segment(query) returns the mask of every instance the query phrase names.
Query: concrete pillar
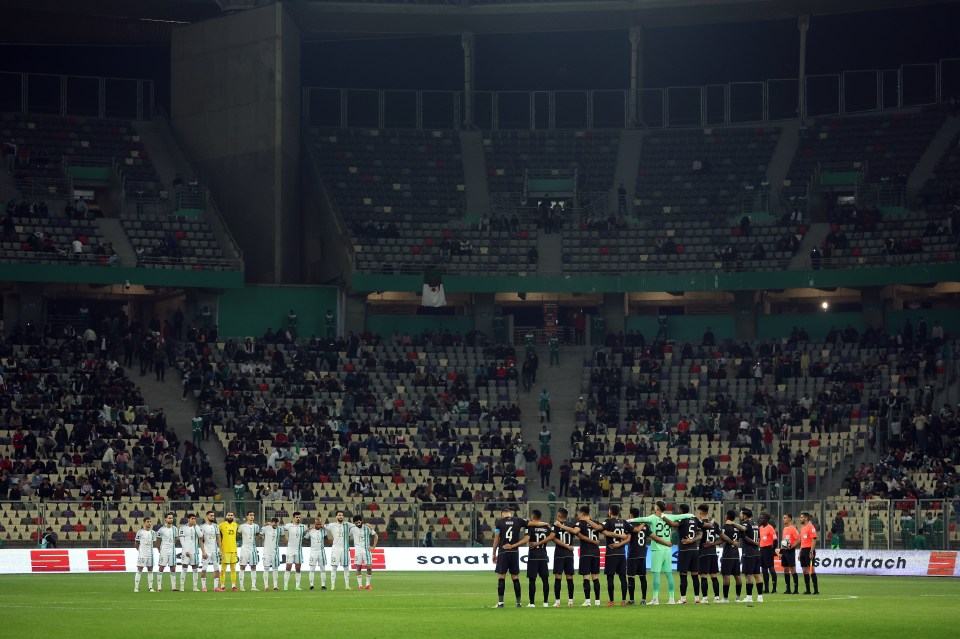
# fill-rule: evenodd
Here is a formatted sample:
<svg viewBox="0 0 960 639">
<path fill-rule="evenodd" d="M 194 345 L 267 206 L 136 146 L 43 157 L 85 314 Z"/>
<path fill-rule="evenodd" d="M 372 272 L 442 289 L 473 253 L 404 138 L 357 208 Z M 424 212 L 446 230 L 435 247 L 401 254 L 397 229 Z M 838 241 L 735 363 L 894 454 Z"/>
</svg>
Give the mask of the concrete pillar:
<svg viewBox="0 0 960 639">
<path fill-rule="evenodd" d="M 799 40 L 800 50 L 799 54 L 798 89 L 798 118 L 802 119 L 805 115 L 805 87 L 806 65 L 807 34 L 810 24 L 810 15 L 803 15 L 798 17 L 798 25 L 800 36 Z"/>
<path fill-rule="evenodd" d="M 475 43 L 474 34 L 470 32 L 465 32 L 461 34 L 461 42 L 463 50 L 464 64 L 464 97 L 463 120 L 464 128 L 472 128 L 473 124 L 473 102 L 475 59 Z"/>
<path fill-rule="evenodd" d="M 174 30 L 171 39 L 171 112 L 174 129 L 215 197 L 229 227 L 244 253 L 245 279 L 251 283 L 289 284 L 302 282 L 304 263 L 300 180 L 301 132 L 300 31 L 289 10 L 291 3 L 278 2 L 185 25 Z"/>
<path fill-rule="evenodd" d="M 865 327 L 871 327 L 884 330 L 885 326 L 885 302 L 883 294 L 883 287 L 877 286 L 869 286 L 861 289 L 861 301 Z"/>
<path fill-rule="evenodd" d="M 344 322 L 343 333 L 347 334 L 352 331 L 358 334 L 365 330 L 366 306 L 366 295 L 347 295 L 344 299 Z"/>
<path fill-rule="evenodd" d="M 493 320 L 496 308 L 495 301 L 495 295 L 492 293 L 478 293 L 473 296 L 474 302 L 473 306 L 474 318 L 474 328 L 489 336 L 493 335 Z"/>
<path fill-rule="evenodd" d="M 629 112 L 628 123 L 631 128 L 635 127 L 642 123 L 642 118 L 640 118 L 638 113 L 639 97 L 639 91 L 642 87 L 642 77 L 643 73 L 642 60 L 642 27 L 638 26 L 630 27 L 629 36 L 631 47 L 631 71 L 629 101 Z"/>
<path fill-rule="evenodd" d="M 740 340 L 752 340 L 756 339 L 758 321 L 757 317 L 759 310 L 756 301 L 756 291 L 734 291 L 734 305 L 736 339 Z"/>
</svg>

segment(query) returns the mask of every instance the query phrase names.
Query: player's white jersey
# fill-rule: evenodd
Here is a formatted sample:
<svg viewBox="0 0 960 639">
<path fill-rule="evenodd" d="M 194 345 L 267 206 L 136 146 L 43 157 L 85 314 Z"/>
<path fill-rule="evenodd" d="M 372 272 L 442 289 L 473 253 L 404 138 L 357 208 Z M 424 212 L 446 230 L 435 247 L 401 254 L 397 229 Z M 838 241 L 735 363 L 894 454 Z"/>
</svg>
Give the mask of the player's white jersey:
<svg viewBox="0 0 960 639">
<path fill-rule="evenodd" d="M 241 540 L 240 548 L 247 549 L 256 548 L 256 537 L 261 533 L 261 529 L 259 525 L 255 523 L 251 524 L 243 523 L 239 526 L 238 530 Z"/>
<path fill-rule="evenodd" d="M 207 560 L 213 563 L 220 563 L 220 554 L 217 540 L 220 536 L 219 526 L 215 523 L 204 522 L 200 527 L 203 543 L 203 547 L 207 554 Z"/>
<path fill-rule="evenodd" d="M 280 538 L 284 532 L 280 527 L 275 528 L 271 525 L 266 525 L 260 530 L 263 537 L 263 549 L 264 554 L 263 559 L 264 567 L 278 567 L 280 562 L 279 553 L 279 546 Z"/>
<path fill-rule="evenodd" d="M 310 542 L 310 553 L 309 553 L 311 565 L 318 564 L 322 566 L 326 564 L 326 552 L 325 545 L 328 534 L 324 528 L 317 529 L 313 527 L 308 531 L 307 535 Z"/>
<path fill-rule="evenodd" d="M 354 526 L 351 532 L 352 541 L 355 551 L 355 564 L 366 566 L 372 564 L 372 547 L 375 533 L 372 527 L 368 523 L 358 527 Z"/>
<path fill-rule="evenodd" d="M 145 557 L 152 556 L 152 551 L 156 538 L 156 534 L 152 530 L 142 529 L 136 534 L 135 540 L 139 545 L 138 554 Z"/>
<path fill-rule="evenodd" d="M 202 533 L 199 526 L 184 526 L 179 529 L 180 544 L 183 552 L 184 564 L 195 565 L 198 563 L 201 556 Z"/>
<path fill-rule="evenodd" d="M 306 533 L 307 527 L 303 524 L 288 523 L 283 526 L 287 538 L 286 561 L 287 564 L 299 564 L 303 563 L 303 539 Z"/>
<path fill-rule="evenodd" d="M 136 533 L 135 541 L 139 544 L 138 551 L 138 565 L 143 566 L 153 566 L 153 549 L 156 538 L 156 534 L 151 530 L 142 529 Z"/>
<path fill-rule="evenodd" d="M 172 525 L 168 528 L 165 524 L 155 533 L 160 542 L 159 556 L 161 565 L 171 566 L 175 564 L 176 560 L 176 543 L 179 535 L 179 531 L 177 527 Z"/>
<path fill-rule="evenodd" d="M 260 526 L 254 523 L 252 524 L 244 523 L 239 526 L 238 530 L 241 540 L 241 544 L 239 550 L 239 561 L 240 565 L 250 565 L 255 566 L 259 561 L 257 549 L 256 537 L 260 534 L 261 530 Z"/>
<path fill-rule="evenodd" d="M 349 522 L 334 522 L 325 525 L 324 527 L 330 534 L 332 538 L 331 555 L 330 563 L 337 566 L 344 565 L 349 565 L 349 542 L 352 531 L 357 527 Z"/>
</svg>

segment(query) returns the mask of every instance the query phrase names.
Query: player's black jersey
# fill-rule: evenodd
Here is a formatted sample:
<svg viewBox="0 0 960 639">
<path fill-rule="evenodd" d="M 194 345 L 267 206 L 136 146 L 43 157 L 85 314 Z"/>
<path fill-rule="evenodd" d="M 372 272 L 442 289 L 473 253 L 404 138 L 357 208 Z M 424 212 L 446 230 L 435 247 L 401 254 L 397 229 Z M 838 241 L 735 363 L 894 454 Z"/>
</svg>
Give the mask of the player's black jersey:
<svg viewBox="0 0 960 639">
<path fill-rule="evenodd" d="M 705 556 L 716 555 L 717 547 L 712 545 L 708 546 L 705 544 L 712 544 L 720 540 L 720 527 L 718 523 L 714 522 L 708 524 L 708 519 L 702 519 L 701 524 L 703 531 L 700 546 L 700 555 Z"/>
<path fill-rule="evenodd" d="M 577 527 L 581 535 L 595 542 L 599 540 L 598 532 L 591 527 L 586 521 L 577 521 Z M 581 556 L 599 556 L 599 545 L 583 541 L 580 546 L 581 550 Z"/>
<path fill-rule="evenodd" d="M 550 535 L 550 529 L 549 525 L 543 522 L 539 522 L 536 524 L 527 523 L 527 533 L 530 539 L 528 543 L 540 543 Z M 548 558 L 547 550 L 545 545 L 538 546 L 529 548 L 528 561 L 536 561 L 541 560 L 546 561 Z"/>
<path fill-rule="evenodd" d="M 746 529 L 740 533 L 742 538 L 751 540 L 759 544 L 760 538 L 759 527 L 754 521 L 745 521 L 741 523 Z M 747 557 L 760 557 L 760 547 L 743 541 L 741 543 L 743 555 Z"/>
<path fill-rule="evenodd" d="M 573 534 L 555 526 L 553 531 L 555 535 L 555 541 L 558 541 L 569 546 L 573 546 L 573 542 L 574 538 Z M 573 557 L 573 551 L 557 544 L 555 547 L 554 555 L 555 559 L 559 557 Z"/>
<path fill-rule="evenodd" d="M 698 551 L 701 534 L 700 525 L 700 520 L 694 517 L 680 520 L 678 527 L 678 537 L 680 541 L 679 551 L 685 552 Z M 684 544 L 681 542 L 685 539 L 693 539 L 693 543 Z"/>
<path fill-rule="evenodd" d="M 723 542 L 722 558 L 739 558 L 739 554 L 738 547 L 726 541 Z M 724 535 L 735 542 L 740 542 L 740 531 L 732 524 L 724 524 L 722 530 Z"/>
<path fill-rule="evenodd" d="M 646 557 L 647 547 L 650 543 L 649 532 L 649 528 L 644 524 L 628 524 L 631 528 L 631 540 L 629 546 L 629 558 L 635 558 Z M 636 531 L 634 528 L 640 528 Z"/>
<path fill-rule="evenodd" d="M 509 517 L 496 520 L 495 525 L 495 532 L 499 534 L 498 549 L 499 552 L 517 552 L 517 548 L 512 548 L 508 550 L 503 549 L 505 544 L 515 544 L 524 536 L 523 531 L 527 525 L 526 520 L 516 517 Z"/>
<path fill-rule="evenodd" d="M 626 534 L 631 525 L 621 518 L 617 517 L 613 518 L 608 518 L 604 523 L 604 530 L 621 534 Z M 606 537 L 606 543 L 608 555 L 613 553 L 622 555 L 626 555 L 626 547 L 622 546 L 611 549 L 611 546 L 622 542 L 622 539 L 614 537 Z"/>
</svg>

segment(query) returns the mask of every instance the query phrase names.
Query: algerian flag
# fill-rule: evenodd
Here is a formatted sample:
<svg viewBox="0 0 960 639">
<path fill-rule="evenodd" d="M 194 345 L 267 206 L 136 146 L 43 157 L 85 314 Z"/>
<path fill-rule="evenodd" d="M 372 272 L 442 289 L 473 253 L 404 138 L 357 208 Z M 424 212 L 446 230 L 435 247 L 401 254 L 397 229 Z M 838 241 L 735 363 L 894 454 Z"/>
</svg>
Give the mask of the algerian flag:
<svg viewBox="0 0 960 639">
<path fill-rule="evenodd" d="M 422 291 L 422 306 L 431 307 L 443 307 L 446 303 L 444 289 L 440 270 L 435 268 L 425 270 Z"/>
</svg>

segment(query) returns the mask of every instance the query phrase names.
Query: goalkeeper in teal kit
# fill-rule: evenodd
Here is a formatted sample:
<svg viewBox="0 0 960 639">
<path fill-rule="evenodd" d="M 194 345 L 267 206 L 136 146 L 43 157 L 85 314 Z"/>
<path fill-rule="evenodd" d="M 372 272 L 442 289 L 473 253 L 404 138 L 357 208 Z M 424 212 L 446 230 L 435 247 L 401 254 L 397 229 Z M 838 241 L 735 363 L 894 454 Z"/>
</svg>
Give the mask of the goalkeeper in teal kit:
<svg viewBox="0 0 960 639">
<path fill-rule="evenodd" d="M 660 578 L 661 572 L 666 572 L 669 597 L 668 604 L 675 604 L 674 594 L 675 588 L 672 566 L 672 556 L 671 527 L 668 521 L 675 522 L 692 517 L 693 514 L 665 515 L 666 504 L 661 500 L 655 503 L 654 515 L 626 520 L 631 523 L 645 523 L 650 527 L 651 551 L 651 565 L 649 569 L 653 572 L 653 598 L 649 604 L 654 605 L 659 605 Z"/>
</svg>

